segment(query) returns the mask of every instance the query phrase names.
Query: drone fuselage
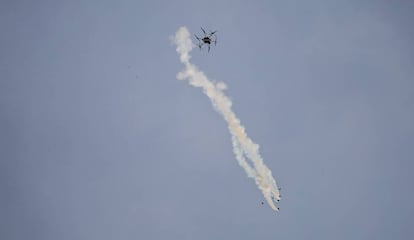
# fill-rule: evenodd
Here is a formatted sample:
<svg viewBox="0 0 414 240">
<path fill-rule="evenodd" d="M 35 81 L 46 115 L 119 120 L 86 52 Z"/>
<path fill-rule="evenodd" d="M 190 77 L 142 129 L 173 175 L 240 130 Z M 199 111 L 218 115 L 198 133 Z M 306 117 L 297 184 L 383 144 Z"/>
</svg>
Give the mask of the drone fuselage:
<svg viewBox="0 0 414 240">
<path fill-rule="evenodd" d="M 209 37 L 205 37 L 202 39 L 203 43 L 207 44 L 211 44 L 211 39 Z"/>
<path fill-rule="evenodd" d="M 198 46 L 200 50 L 204 44 L 208 46 L 208 51 L 210 51 L 210 47 L 211 43 L 214 43 L 216 46 L 217 41 L 217 37 L 214 34 L 218 31 L 211 31 L 207 34 L 203 28 L 201 28 L 204 34 L 204 37 L 201 38 L 194 34 L 194 35 L 199 42 Z"/>
</svg>

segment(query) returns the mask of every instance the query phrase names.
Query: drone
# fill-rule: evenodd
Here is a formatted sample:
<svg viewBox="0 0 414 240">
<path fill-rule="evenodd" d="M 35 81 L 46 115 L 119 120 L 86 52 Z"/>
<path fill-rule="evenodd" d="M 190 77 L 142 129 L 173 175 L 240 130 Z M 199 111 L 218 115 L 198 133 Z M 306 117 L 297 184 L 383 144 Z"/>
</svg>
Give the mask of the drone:
<svg viewBox="0 0 414 240">
<path fill-rule="evenodd" d="M 199 42 L 198 45 L 199 49 L 201 50 L 201 49 L 204 44 L 208 45 L 208 52 L 210 51 L 210 47 L 211 43 L 214 43 L 216 46 L 217 41 L 217 37 L 218 36 L 214 35 L 217 31 L 211 31 L 207 34 L 205 30 L 201 27 L 202 32 L 203 30 L 204 36 L 205 37 L 201 38 L 194 34 L 194 35 Z"/>
</svg>

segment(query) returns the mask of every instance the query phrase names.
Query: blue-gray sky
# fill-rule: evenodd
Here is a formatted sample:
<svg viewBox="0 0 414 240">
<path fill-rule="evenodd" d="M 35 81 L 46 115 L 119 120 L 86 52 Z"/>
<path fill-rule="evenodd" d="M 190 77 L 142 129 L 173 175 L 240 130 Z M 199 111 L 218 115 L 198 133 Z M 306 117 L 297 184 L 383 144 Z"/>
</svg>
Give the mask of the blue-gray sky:
<svg viewBox="0 0 414 240">
<path fill-rule="evenodd" d="M 412 239 L 414 216 L 414 174 L 414 31 L 412 27 L 414 7 L 413 1 L 213 1 L 0 1 L 0 239 L 258 239 Z M 234 110 L 252 139 L 260 145 L 260 152 L 282 189 L 281 211 L 276 214 L 269 207 L 260 205 L 263 197 L 235 160 L 226 124 L 202 92 L 176 79 L 176 75 L 183 67 L 169 38 L 182 25 L 194 33 L 200 33 L 199 26 L 218 30 L 218 44 L 210 52 L 194 50 L 192 60 L 209 78 L 226 82 Z"/>
</svg>

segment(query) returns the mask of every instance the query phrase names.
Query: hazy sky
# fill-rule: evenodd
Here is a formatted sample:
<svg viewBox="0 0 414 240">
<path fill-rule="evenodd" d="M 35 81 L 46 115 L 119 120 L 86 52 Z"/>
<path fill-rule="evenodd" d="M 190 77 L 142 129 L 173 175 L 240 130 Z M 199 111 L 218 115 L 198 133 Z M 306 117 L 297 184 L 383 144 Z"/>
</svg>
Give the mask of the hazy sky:
<svg viewBox="0 0 414 240">
<path fill-rule="evenodd" d="M 81 239 L 345 239 L 413 239 L 414 233 L 414 123 L 414 2 L 408 1 L 284 1 L 4 1 L 0 6 L 0 239 L 66 240 Z M 230 136 L 225 121 L 213 108 L 202 91 L 176 79 L 176 74 L 184 68 L 169 37 L 184 25 L 193 33 L 201 34 L 200 26 L 218 31 L 218 44 L 209 52 L 193 49 L 191 61 L 211 79 L 223 81 L 228 85 L 227 93 L 233 101 L 233 108 L 251 138 L 260 145 L 260 154 L 282 188 L 281 212 L 275 213 L 267 205 L 262 206 L 263 197 L 233 156 Z"/>
</svg>

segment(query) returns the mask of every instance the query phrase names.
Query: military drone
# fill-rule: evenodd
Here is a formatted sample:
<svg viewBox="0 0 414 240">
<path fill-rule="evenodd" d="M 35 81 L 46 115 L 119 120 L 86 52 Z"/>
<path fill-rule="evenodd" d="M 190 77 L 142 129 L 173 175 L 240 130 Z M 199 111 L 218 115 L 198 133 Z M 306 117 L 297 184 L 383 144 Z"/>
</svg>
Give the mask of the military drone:
<svg viewBox="0 0 414 240">
<path fill-rule="evenodd" d="M 214 43 L 216 46 L 217 41 L 217 37 L 218 36 L 214 35 L 217 31 L 211 31 L 207 34 L 205 30 L 201 27 L 202 32 L 203 30 L 204 36 L 205 37 L 201 38 L 194 34 L 194 35 L 199 42 L 198 45 L 200 51 L 203 45 L 207 45 L 208 47 L 208 52 L 210 51 L 210 47 L 211 43 Z"/>
</svg>

